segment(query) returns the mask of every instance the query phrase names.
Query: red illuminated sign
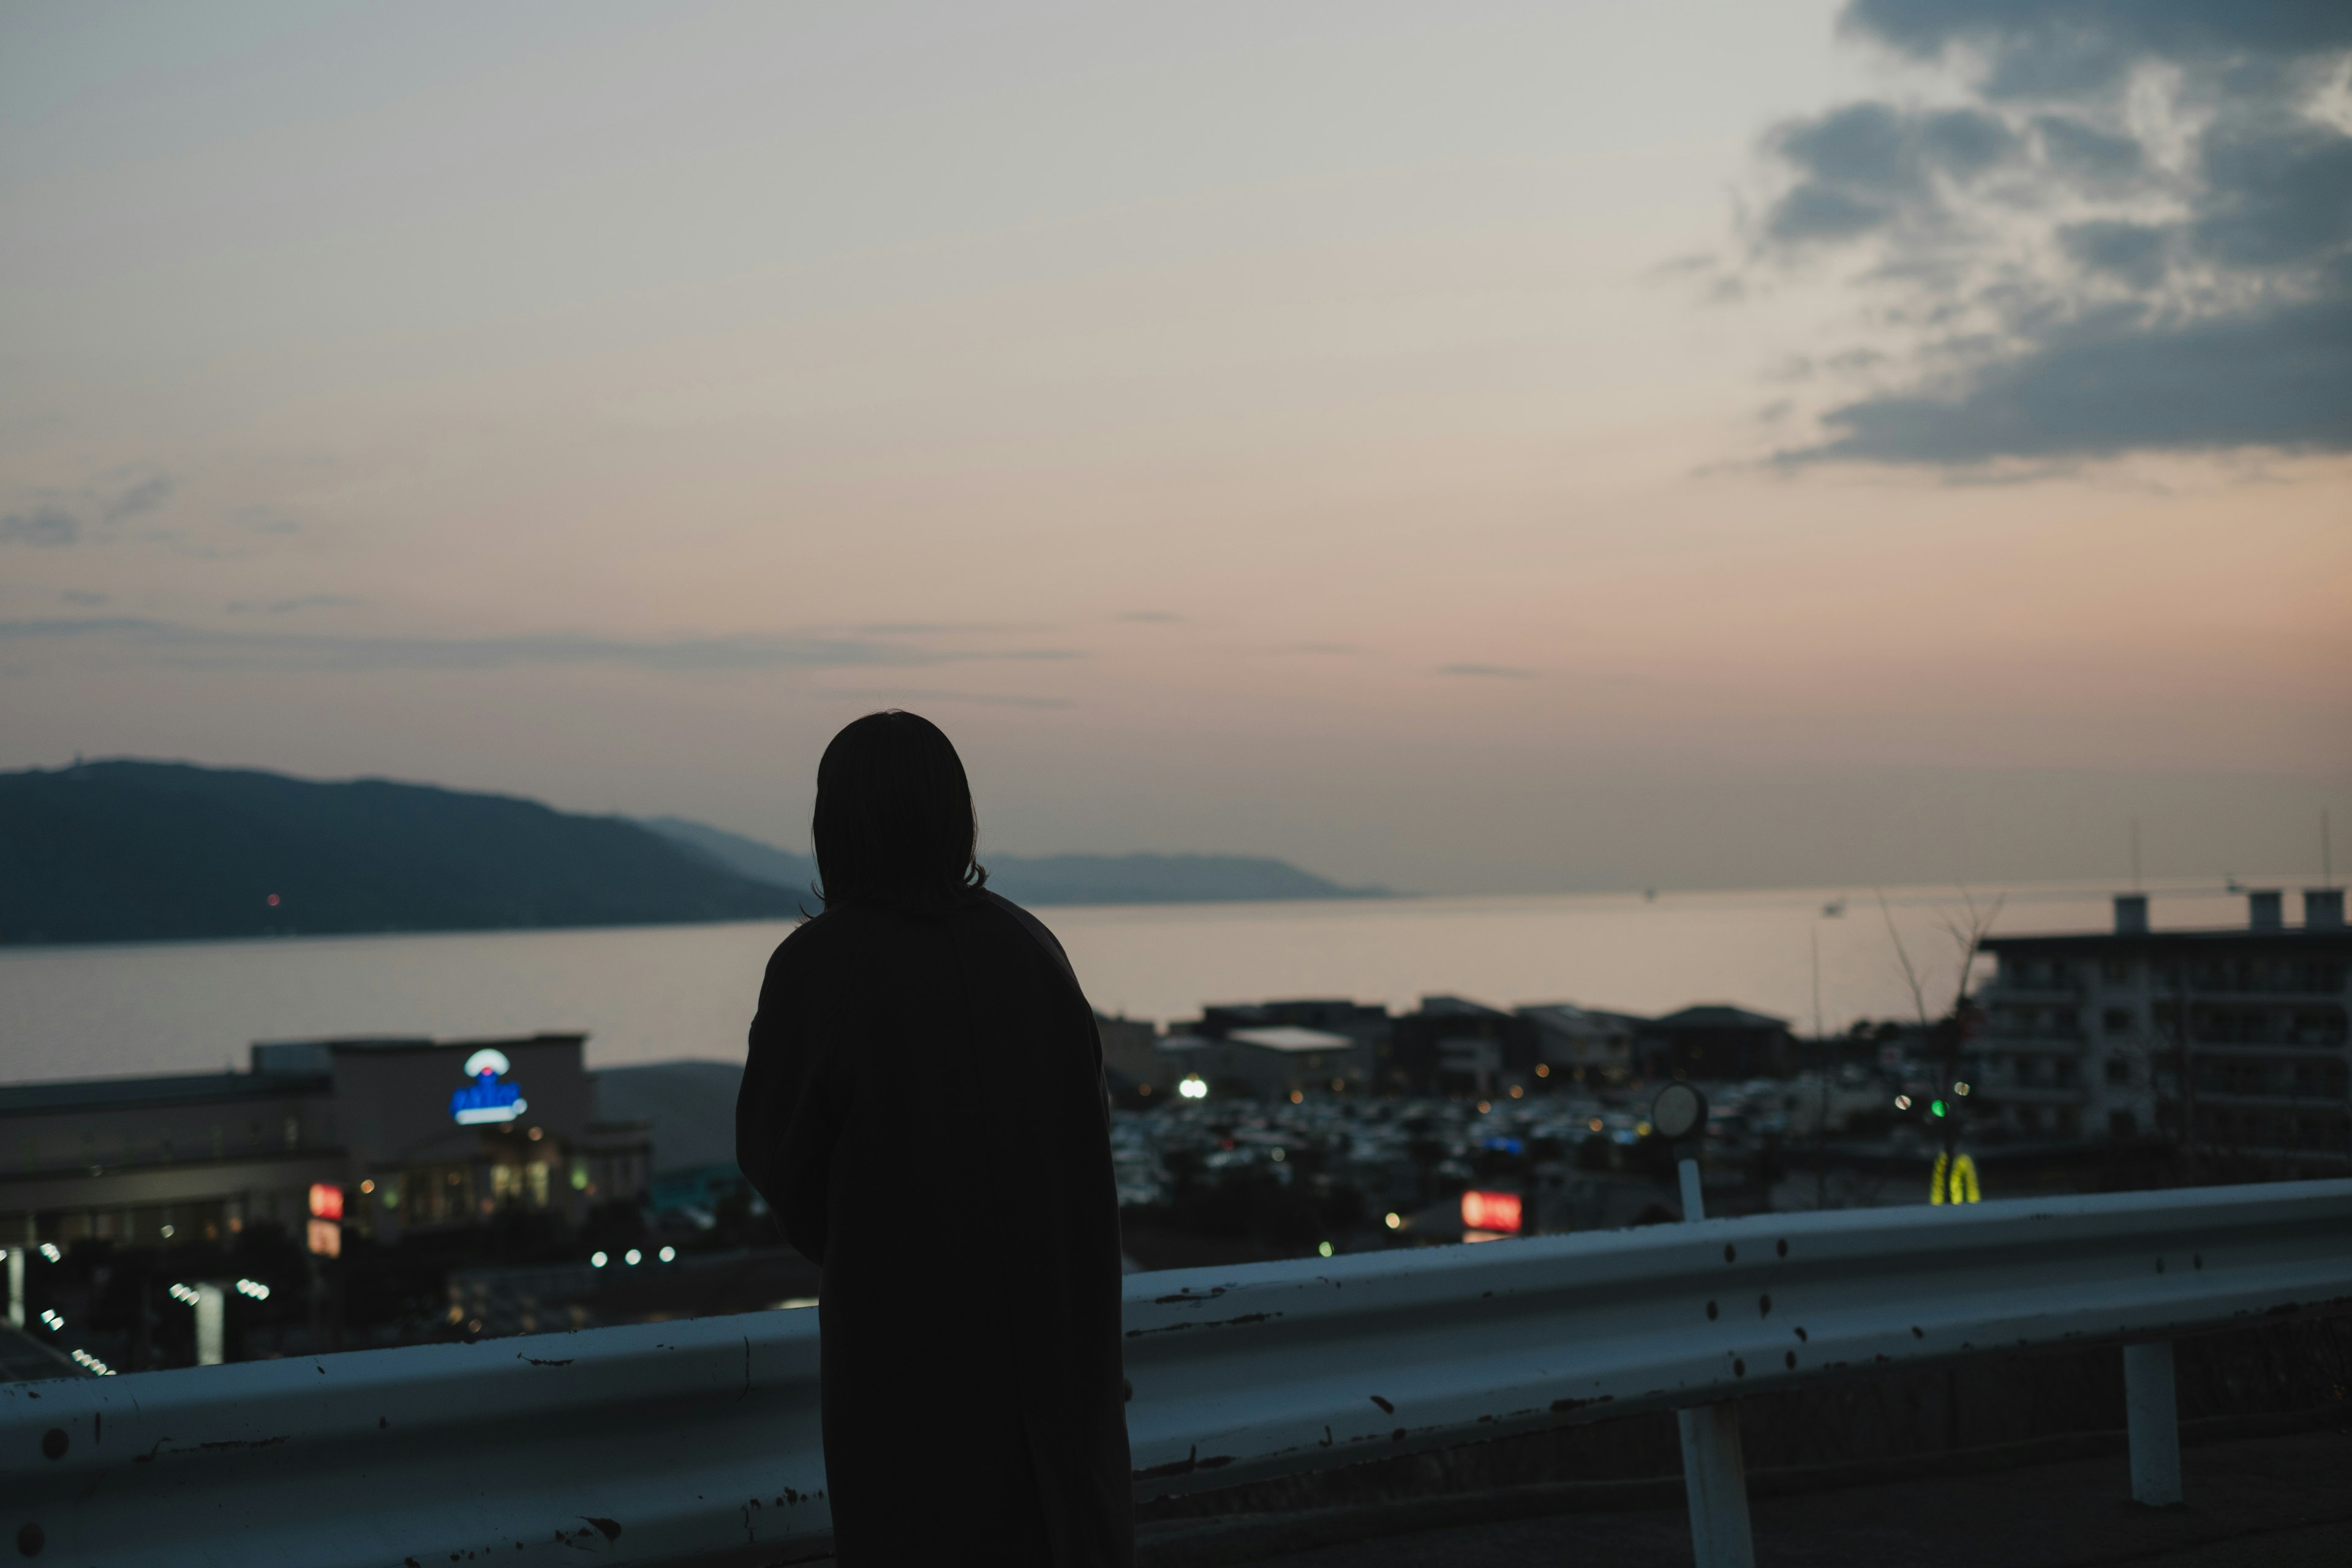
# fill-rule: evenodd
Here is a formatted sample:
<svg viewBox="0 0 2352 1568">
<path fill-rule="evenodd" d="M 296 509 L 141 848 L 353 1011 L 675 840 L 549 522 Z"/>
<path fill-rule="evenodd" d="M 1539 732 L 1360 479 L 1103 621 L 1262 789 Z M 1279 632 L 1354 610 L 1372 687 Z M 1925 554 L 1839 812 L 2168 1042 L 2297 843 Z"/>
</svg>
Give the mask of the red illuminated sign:
<svg viewBox="0 0 2352 1568">
<path fill-rule="evenodd" d="M 327 1184 L 312 1184 L 309 1190 L 309 1205 L 310 1215 L 326 1220 L 341 1220 L 344 1210 L 344 1194 L 341 1186 Z"/>
<path fill-rule="evenodd" d="M 1465 1228 L 1504 1235 L 1517 1235 L 1521 1227 L 1521 1197 L 1514 1193 L 1465 1190 L 1461 1196 L 1461 1220 Z"/>
</svg>

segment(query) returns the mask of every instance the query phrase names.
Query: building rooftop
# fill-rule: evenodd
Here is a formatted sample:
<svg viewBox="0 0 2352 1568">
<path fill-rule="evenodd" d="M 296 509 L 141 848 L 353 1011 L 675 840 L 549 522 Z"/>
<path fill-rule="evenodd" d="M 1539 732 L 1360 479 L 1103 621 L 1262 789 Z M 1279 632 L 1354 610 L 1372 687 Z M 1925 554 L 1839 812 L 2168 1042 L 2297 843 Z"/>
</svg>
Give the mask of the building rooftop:
<svg viewBox="0 0 2352 1568">
<path fill-rule="evenodd" d="M 327 1092 L 332 1082 L 325 1073 L 277 1071 L 242 1072 L 221 1072 L 0 1085 L 0 1114 L 47 1113 L 71 1110 L 231 1101 L 291 1094 Z"/>
<path fill-rule="evenodd" d="M 1348 1036 L 1296 1026 L 1279 1026 L 1230 1031 L 1227 1037 L 1232 1041 L 1282 1052 L 1299 1053 L 1343 1050 L 1354 1047 L 1355 1041 Z"/>
<path fill-rule="evenodd" d="M 1988 936 L 1979 942 L 1980 950 L 1996 953 L 2010 948 L 2061 946 L 2085 952 L 2124 949 L 2139 951 L 2153 947 L 2197 948 L 2219 946 L 2317 949 L 2352 947 L 2352 928 L 2282 926 L 2273 928 L 2234 927 L 2131 931 L 2019 933 Z"/>
<path fill-rule="evenodd" d="M 1779 1030 L 1788 1027 L 1788 1020 L 1773 1016 L 1754 1012 L 1726 1004 L 1707 1004 L 1690 1006 L 1655 1020 L 1655 1026 L 1664 1029 L 1717 1029 Z"/>
</svg>

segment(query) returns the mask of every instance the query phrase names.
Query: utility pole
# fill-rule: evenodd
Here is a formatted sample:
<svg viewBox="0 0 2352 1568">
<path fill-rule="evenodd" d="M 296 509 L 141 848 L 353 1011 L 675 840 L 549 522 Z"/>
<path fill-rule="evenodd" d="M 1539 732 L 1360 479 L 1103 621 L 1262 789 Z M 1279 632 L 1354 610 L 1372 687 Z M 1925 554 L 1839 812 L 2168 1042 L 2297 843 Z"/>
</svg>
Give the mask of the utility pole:
<svg viewBox="0 0 2352 1568">
<path fill-rule="evenodd" d="M 1816 1211 L 1826 1209 L 1826 1124 L 1828 1092 L 1828 1063 L 1822 1008 L 1818 937 L 1819 916 L 1809 925 L 1811 951 L 1812 1008 L 1814 1026 L 1815 1067 L 1817 1075 L 1818 1108 L 1815 1136 Z"/>
</svg>

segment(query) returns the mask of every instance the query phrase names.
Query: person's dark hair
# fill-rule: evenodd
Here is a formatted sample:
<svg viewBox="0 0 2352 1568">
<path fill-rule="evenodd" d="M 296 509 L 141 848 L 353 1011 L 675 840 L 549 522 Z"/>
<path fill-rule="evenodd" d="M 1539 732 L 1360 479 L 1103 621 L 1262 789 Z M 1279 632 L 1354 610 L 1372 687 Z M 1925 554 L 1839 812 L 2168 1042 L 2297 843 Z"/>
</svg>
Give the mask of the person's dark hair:
<svg viewBox="0 0 2352 1568">
<path fill-rule="evenodd" d="M 942 908 L 978 893 L 987 873 L 976 861 L 977 819 L 967 776 L 951 742 L 935 724 L 915 714 L 895 710 L 866 715 L 845 727 L 829 744 L 819 764 L 812 835 L 819 878 L 818 895 L 826 904 L 871 903 L 914 908 Z"/>
</svg>

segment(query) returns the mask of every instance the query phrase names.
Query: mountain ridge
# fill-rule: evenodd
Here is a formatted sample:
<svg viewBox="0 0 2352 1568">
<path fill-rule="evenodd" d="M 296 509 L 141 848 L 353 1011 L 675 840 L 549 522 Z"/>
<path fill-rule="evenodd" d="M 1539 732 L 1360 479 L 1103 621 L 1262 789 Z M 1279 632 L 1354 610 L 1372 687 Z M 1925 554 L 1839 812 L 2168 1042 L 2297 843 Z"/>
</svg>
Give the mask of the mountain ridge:
<svg viewBox="0 0 2352 1568">
<path fill-rule="evenodd" d="M 570 814 L 526 798 L 370 778 L 321 783 L 259 770 L 119 759 L 0 773 L 0 945 L 563 928 L 792 918 L 817 907 L 808 858 L 682 818 L 665 818 L 667 831 L 624 816 Z M 1042 903 L 1362 896 L 1280 862 L 1235 857 L 1079 857 L 1007 859 L 1006 896 Z M 761 874 L 748 876 L 710 845 L 741 860 L 751 851 Z"/>
<path fill-rule="evenodd" d="M 1375 898 L 1393 896 L 1386 888 L 1344 886 L 1272 858 L 1196 854 L 1065 854 L 1026 857 L 982 854 L 991 888 L 1019 903 L 1045 906 L 1095 903 L 1143 903 Z M 807 893 L 816 879 L 814 858 L 692 819 L 665 816 L 638 819 L 641 825 L 710 858 L 737 874 Z"/>
</svg>

